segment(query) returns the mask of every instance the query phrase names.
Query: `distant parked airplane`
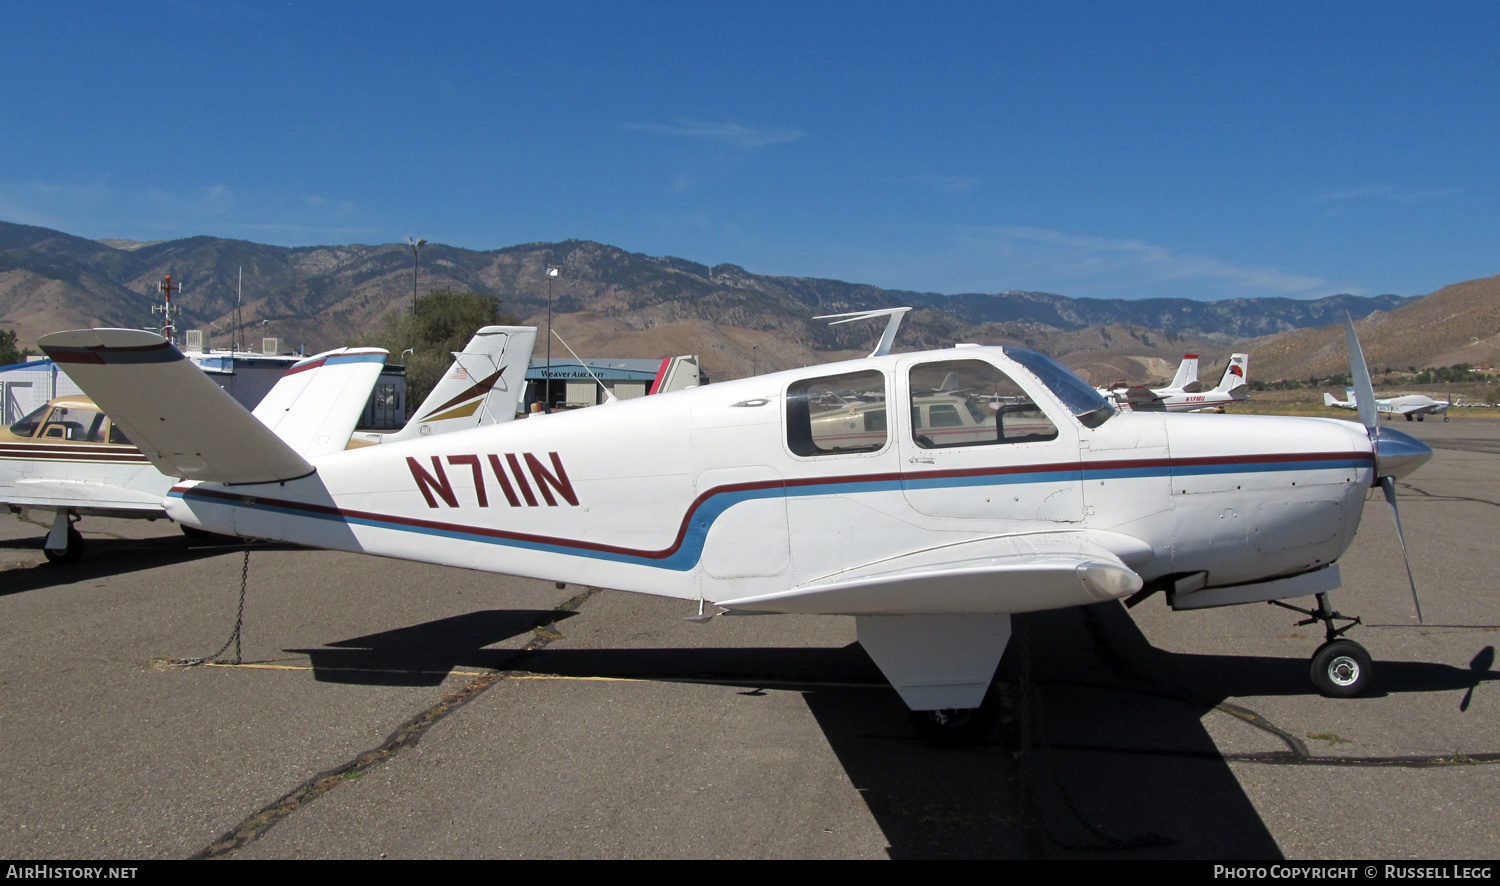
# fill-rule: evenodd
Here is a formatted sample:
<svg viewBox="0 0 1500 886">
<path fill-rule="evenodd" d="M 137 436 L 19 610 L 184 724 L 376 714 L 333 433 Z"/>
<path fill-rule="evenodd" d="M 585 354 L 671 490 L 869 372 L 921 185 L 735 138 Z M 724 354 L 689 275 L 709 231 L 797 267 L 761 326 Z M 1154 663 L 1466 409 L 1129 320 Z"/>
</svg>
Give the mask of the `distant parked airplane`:
<svg viewBox="0 0 1500 886">
<path fill-rule="evenodd" d="M 1426 415 L 1443 415 L 1443 421 L 1448 421 L 1447 411 L 1451 403 L 1445 400 L 1435 400 L 1425 395 L 1416 394 L 1375 400 L 1377 413 L 1403 416 L 1409 421 L 1423 421 Z M 1357 409 L 1356 397 L 1353 388 L 1346 388 L 1347 401 L 1340 401 L 1330 394 L 1324 393 L 1324 402 L 1326 406 L 1350 409 Z"/>
<path fill-rule="evenodd" d="M 1226 404 L 1248 400 L 1247 376 L 1248 354 L 1233 354 L 1219 383 L 1210 391 L 1201 391 L 1197 378 L 1197 355 L 1190 354 L 1185 356 L 1172 385 L 1163 389 L 1151 389 L 1144 386 L 1117 387 L 1105 393 L 1122 406 L 1133 411 L 1163 411 L 1174 412 L 1221 411 Z"/>
</svg>

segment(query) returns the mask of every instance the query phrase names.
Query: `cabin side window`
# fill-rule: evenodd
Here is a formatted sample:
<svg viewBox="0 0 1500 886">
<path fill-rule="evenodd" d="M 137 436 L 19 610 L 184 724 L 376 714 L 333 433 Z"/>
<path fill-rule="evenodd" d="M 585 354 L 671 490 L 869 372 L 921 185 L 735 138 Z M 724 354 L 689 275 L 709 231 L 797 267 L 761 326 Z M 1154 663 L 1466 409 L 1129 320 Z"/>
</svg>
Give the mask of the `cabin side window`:
<svg viewBox="0 0 1500 886">
<path fill-rule="evenodd" d="M 788 439 L 789 448 L 797 455 L 806 456 L 871 452 L 884 448 L 888 439 L 886 389 L 884 374 L 872 370 L 861 372 L 814 378 L 792 383 L 786 397 Z"/>
<path fill-rule="evenodd" d="M 42 427 L 41 437 L 45 439 L 99 443 L 103 442 L 104 414 L 94 409 L 76 407 L 54 406 Z"/>
<path fill-rule="evenodd" d="M 913 443 L 922 448 L 932 449 L 1054 440 L 1058 435 L 1057 427 L 1020 387 L 999 368 L 981 360 L 952 360 L 915 365 L 909 372 L 909 392 Z"/>
</svg>

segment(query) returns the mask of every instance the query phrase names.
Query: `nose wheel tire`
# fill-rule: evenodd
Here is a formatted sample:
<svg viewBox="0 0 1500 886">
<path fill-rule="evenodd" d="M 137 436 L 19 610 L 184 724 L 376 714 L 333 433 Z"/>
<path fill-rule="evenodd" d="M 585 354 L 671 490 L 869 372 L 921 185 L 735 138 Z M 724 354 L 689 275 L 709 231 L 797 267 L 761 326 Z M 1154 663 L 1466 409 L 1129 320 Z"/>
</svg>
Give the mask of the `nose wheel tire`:
<svg viewBox="0 0 1500 886">
<path fill-rule="evenodd" d="M 1337 639 L 1324 644 L 1315 652 L 1311 662 L 1311 678 L 1319 693 L 1327 697 L 1346 698 L 1362 694 L 1368 687 L 1373 668 L 1371 658 L 1366 650 L 1356 642 L 1344 639 Z"/>
</svg>

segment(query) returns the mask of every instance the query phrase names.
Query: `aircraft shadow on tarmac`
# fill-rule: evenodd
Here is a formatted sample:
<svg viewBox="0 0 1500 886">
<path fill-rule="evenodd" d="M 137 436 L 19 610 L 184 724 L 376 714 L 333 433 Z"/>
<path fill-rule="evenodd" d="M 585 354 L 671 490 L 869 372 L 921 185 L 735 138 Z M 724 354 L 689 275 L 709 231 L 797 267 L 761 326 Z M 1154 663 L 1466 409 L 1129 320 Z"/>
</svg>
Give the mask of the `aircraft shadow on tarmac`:
<svg viewBox="0 0 1500 886">
<path fill-rule="evenodd" d="M 240 539 L 194 539 L 183 536 L 165 536 L 145 539 L 133 539 L 88 537 L 87 551 L 81 559 L 73 563 L 55 564 L 45 561 L 6 570 L 0 588 L 0 596 L 59 587 L 96 579 L 118 576 L 211 557 L 237 554 L 244 550 L 244 541 Z M 37 537 L 0 541 L 0 558 L 16 555 L 32 558 L 40 556 L 45 538 Z M 293 550 L 295 545 L 253 543 L 256 550 Z"/>
<path fill-rule="evenodd" d="M 316 681 L 360 685 L 437 686 L 456 668 L 505 669 L 520 650 L 484 648 L 503 640 L 532 633 L 535 629 L 566 619 L 576 613 L 551 610 L 485 610 L 340 641 L 315 649 L 290 649 L 282 651 L 309 656 Z"/>
<path fill-rule="evenodd" d="M 1313 694 L 1306 659 L 1182 654 L 1153 648 L 1122 607 L 1114 603 L 1020 616 L 1001 676 L 1008 717 L 989 742 L 969 749 L 934 748 L 917 740 L 906 722 L 905 708 L 857 643 L 840 648 L 485 649 L 571 615 L 553 610 L 482 611 L 291 652 L 310 655 L 317 680 L 386 685 L 436 685 L 455 668 L 486 668 L 554 675 L 718 682 L 741 686 L 748 696 L 770 687 L 800 691 L 839 760 L 885 834 L 892 857 L 1279 858 L 1282 854 L 1204 726 L 1203 719 L 1226 698 Z M 1470 690 L 1496 678 L 1493 649 L 1485 646 L 1467 669 L 1421 662 L 1379 662 L 1380 693 Z"/>
</svg>

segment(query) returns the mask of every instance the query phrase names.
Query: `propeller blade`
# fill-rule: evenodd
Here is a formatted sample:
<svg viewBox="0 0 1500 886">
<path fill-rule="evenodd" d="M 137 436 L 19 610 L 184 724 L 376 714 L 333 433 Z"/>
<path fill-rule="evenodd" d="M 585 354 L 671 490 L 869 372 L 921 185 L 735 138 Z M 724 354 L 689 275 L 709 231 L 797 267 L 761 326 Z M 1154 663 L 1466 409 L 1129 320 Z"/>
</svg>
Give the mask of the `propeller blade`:
<svg viewBox="0 0 1500 886">
<path fill-rule="evenodd" d="M 1355 392 L 1357 409 L 1361 423 L 1365 425 L 1373 440 L 1379 433 L 1378 415 L 1373 386 L 1355 331 L 1351 316 L 1346 310 L 1346 337 L 1351 369 L 1351 382 Z"/>
<path fill-rule="evenodd" d="M 1400 522 L 1396 499 L 1395 479 L 1390 476 L 1384 476 L 1379 479 L 1380 484 L 1391 510 L 1404 560 L 1412 593 L 1414 605 L 1420 623 L 1424 623 L 1423 617 Z"/>
</svg>

